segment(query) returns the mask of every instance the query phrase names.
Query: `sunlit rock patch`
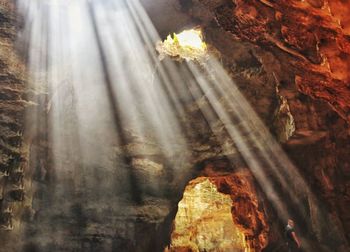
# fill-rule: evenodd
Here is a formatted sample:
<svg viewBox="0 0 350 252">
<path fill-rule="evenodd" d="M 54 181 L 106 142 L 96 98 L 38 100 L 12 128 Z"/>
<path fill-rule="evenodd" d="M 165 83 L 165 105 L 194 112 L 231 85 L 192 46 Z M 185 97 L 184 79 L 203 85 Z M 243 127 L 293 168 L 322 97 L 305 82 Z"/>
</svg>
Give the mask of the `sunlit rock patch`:
<svg viewBox="0 0 350 252">
<path fill-rule="evenodd" d="M 159 53 L 159 56 L 162 60 L 165 56 L 169 56 L 181 59 L 192 60 L 199 60 L 203 59 L 207 57 L 207 46 L 203 40 L 202 31 L 199 29 L 192 29 L 188 30 L 185 30 L 178 34 L 174 33 L 172 36 L 170 35 L 162 42 L 160 41 L 157 45 L 157 49 Z"/>
<path fill-rule="evenodd" d="M 184 194 L 183 199 L 179 202 L 178 209 L 174 224 L 174 230 L 172 234 L 172 241 L 169 251 L 179 251 L 182 249 L 188 251 L 255 251 L 248 247 L 245 236 L 242 229 L 234 224 L 231 213 L 232 201 L 229 195 L 218 192 L 216 186 L 208 178 L 200 177 L 190 182 L 186 188 Z"/>
</svg>

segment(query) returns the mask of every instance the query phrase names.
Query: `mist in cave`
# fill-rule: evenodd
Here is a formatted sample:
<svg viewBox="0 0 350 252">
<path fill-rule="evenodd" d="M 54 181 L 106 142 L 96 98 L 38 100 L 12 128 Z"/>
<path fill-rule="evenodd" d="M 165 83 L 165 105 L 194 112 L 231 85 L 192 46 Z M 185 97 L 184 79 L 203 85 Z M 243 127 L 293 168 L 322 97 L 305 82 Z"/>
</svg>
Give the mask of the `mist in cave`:
<svg viewBox="0 0 350 252">
<path fill-rule="evenodd" d="M 295 187 L 301 188 L 311 198 L 316 209 L 324 208 L 298 170 L 254 110 L 254 105 L 249 103 L 204 38 L 201 27 L 193 27 L 164 38 L 160 37 L 150 18 L 139 0 L 74 0 L 31 1 L 17 0 L 17 14 L 23 18 L 23 26 L 18 35 L 18 46 L 24 51 L 28 70 L 28 93 L 34 105 L 26 109 L 24 135 L 29 142 L 29 175 L 33 178 L 32 182 L 20 182 L 17 189 L 26 207 L 22 212 L 25 222 L 13 221 L 5 225 L 11 230 L 19 230 L 19 251 L 230 251 L 259 252 L 268 247 L 268 214 L 260 206 L 263 201 L 275 217 L 274 222 L 282 227 L 291 217 L 304 228 L 310 213 L 303 200 L 294 195 Z M 233 179 L 227 171 L 206 176 L 198 170 L 205 159 L 214 160 L 226 157 L 227 167 L 234 167 L 241 161 L 252 179 L 247 179 L 246 175 Z M 312 242 L 304 238 L 302 242 L 305 251 L 314 251 Z M 245 224 L 240 220 L 246 216 L 257 218 L 255 222 Z M 200 148 L 210 149 L 210 155 L 200 157 Z M 9 211 L 13 211 L 12 202 L 5 202 Z M 328 226 L 336 226 L 332 219 L 328 219 Z M 192 181 L 196 177 L 200 177 L 197 184 Z M 212 176 L 212 181 L 204 178 Z"/>
</svg>

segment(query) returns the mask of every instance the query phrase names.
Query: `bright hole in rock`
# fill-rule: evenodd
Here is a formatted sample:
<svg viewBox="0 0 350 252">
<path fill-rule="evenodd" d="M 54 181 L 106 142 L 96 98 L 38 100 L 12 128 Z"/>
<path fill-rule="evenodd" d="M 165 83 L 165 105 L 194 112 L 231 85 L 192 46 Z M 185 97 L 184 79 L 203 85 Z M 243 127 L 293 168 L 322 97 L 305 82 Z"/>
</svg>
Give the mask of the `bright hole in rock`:
<svg viewBox="0 0 350 252">
<path fill-rule="evenodd" d="M 208 178 L 203 177 L 199 177 L 188 184 L 184 192 L 183 198 L 178 205 L 178 211 L 175 218 L 173 231 L 171 235 L 171 245 L 164 251 L 195 251 L 250 252 L 255 250 L 250 249 L 243 232 L 239 227 L 234 224 L 231 211 L 232 203 L 231 196 L 218 192 L 216 185 L 211 182 Z"/>
<path fill-rule="evenodd" d="M 204 50 L 206 48 L 205 44 L 202 40 L 202 35 L 200 30 L 196 30 L 192 29 L 190 30 L 186 30 L 178 34 L 175 34 L 175 36 L 178 40 L 180 46 L 185 47 L 190 47 L 194 49 L 200 50 Z"/>
<path fill-rule="evenodd" d="M 201 60 L 207 57 L 207 46 L 203 39 L 202 31 L 199 29 L 188 29 L 190 30 L 185 30 L 180 33 L 176 34 L 170 35 L 163 41 L 158 43 L 156 47 L 160 55 L 160 58 L 164 58 L 166 56 L 177 57 L 181 59 L 194 60 Z"/>
</svg>

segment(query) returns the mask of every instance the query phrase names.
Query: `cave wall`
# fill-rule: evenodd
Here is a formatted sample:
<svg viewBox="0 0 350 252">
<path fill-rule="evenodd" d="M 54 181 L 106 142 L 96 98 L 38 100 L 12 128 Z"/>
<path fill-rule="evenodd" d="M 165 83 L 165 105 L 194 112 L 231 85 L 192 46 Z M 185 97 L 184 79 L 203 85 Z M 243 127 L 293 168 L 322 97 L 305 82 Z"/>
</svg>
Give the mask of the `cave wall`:
<svg viewBox="0 0 350 252">
<path fill-rule="evenodd" d="M 295 129 L 291 138 L 284 145 L 286 151 L 305 179 L 310 182 L 312 190 L 323 204 L 329 218 L 335 221 L 338 231 L 332 232 L 349 234 L 349 216 L 344 209 L 349 209 L 349 198 L 347 193 L 349 186 L 348 177 L 349 157 L 349 111 L 348 64 L 347 49 L 348 41 L 346 23 L 346 3 L 338 3 L 323 1 L 192 1 L 192 4 L 187 6 L 187 12 L 204 30 L 206 41 L 220 51 L 222 61 L 232 77 L 260 116 L 276 135 L 281 129 L 274 122 L 279 103 L 278 96 L 283 97 L 288 105 Z M 336 246 L 340 252 L 348 249 L 343 236 L 330 238 L 326 231 L 330 229 L 320 223 L 322 218 L 315 217 L 310 225 L 320 240 L 330 239 L 329 246 Z M 295 191 L 296 197 L 306 197 L 306 206 L 312 214 L 318 214 L 312 203 L 313 199 L 301 192 Z M 284 122 L 290 123 L 290 117 L 285 114 Z M 289 130 L 292 125 L 285 125 L 285 129 Z"/>
<path fill-rule="evenodd" d="M 0 4 L 0 77 L 0 233 L 1 251 L 10 251 L 14 249 L 15 241 L 19 236 L 19 227 L 21 224 L 21 219 L 27 214 L 31 204 L 31 196 L 25 193 L 25 188 L 31 184 L 31 176 L 28 172 L 29 145 L 24 131 L 25 125 L 25 109 L 34 105 L 27 101 L 27 92 L 25 84 L 26 76 L 24 61 L 17 53 L 17 40 L 18 22 L 15 12 L 13 2 L 9 1 L 1 1 Z"/>
</svg>

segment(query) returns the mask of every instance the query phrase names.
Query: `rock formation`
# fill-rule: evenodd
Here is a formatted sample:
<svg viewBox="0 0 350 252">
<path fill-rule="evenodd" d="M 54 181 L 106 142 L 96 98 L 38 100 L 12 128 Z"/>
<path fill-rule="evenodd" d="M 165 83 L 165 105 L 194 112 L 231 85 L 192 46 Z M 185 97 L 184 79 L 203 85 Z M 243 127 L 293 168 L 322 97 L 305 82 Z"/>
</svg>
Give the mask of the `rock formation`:
<svg viewBox="0 0 350 252">
<path fill-rule="evenodd" d="M 349 94 L 347 70 L 349 61 L 347 56 L 348 38 L 346 20 L 347 3 L 337 3 L 331 1 L 237 1 L 195 1 L 182 5 L 184 10 L 192 17 L 192 21 L 203 28 L 207 42 L 220 51 L 221 59 L 235 81 L 267 125 L 272 125 L 274 112 L 278 109 L 280 98 L 288 105 L 296 130 L 292 137 L 285 143 L 285 149 L 312 187 L 319 199 L 325 203 L 325 211 L 329 211 L 332 219 L 337 219 L 338 229 L 349 232 L 348 215 L 344 209 L 349 207 L 349 198 L 345 192 L 349 186 L 347 176 L 349 140 Z M 330 237 L 321 231 L 321 219 L 312 217 L 315 235 L 321 240 Z M 313 208 L 312 199 L 308 199 L 307 207 L 311 216 L 318 211 Z M 275 127 L 270 128 L 279 136 L 281 130 Z M 339 251 L 348 249 L 339 245 Z M 286 125 L 284 130 L 288 130 L 291 126 Z M 276 86 L 280 90 L 276 94 Z"/>
</svg>

